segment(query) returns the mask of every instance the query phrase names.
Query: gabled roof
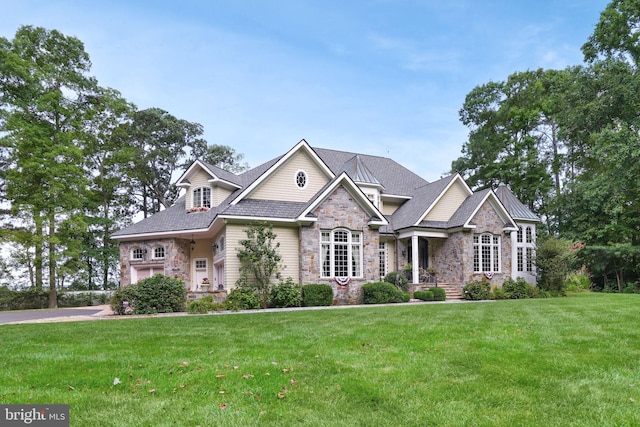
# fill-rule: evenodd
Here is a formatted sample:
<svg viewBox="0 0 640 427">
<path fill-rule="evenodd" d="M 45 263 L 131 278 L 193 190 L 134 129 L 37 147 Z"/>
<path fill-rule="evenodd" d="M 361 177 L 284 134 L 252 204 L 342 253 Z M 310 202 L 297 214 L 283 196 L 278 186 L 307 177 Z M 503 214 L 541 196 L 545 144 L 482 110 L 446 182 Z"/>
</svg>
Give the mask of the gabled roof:
<svg viewBox="0 0 640 427">
<path fill-rule="evenodd" d="M 317 154 L 332 171 L 336 176 L 345 170 L 345 164 L 358 155 L 360 163 L 366 167 L 373 174 L 375 178 L 383 187 L 382 194 L 394 195 L 411 197 L 415 192 L 416 189 L 429 183 L 426 180 L 393 160 L 389 158 L 356 153 L 314 147 L 313 149 Z M 351 178 L 355 180 L 352 175 Z"/>
<path fill-rule="evenodd" d="M 195 160 L 177 181 L 175 186 L 182 187 L 188 187 L 191 185 L 190 180 L 195 173 L 199 170 L 205 171 L 210 177 L 208 181 L 230 189 L 237 189 L 241 188 L 241 181 L 238 176 L 217 166 L 199 160 Z"/>
<path fill-rule="evenodd" d="M 415 191 L 412 199 L 406 202 L 394 213 L 391 221 L 394 229 L 397 230 L 418 225 L 426 213 L 442 195 L 455 179 L 457 175 L 452 175 L 422 186 Z"/>
<path fill-rule="evenodd" d="M 375 207 L 369 199 L 355 183 L 346 172 L 343 172 L 325 185 L 306 205 L 299 216 L 298 220 L 311 220 L 310 214 L 322 201 L 338 187 L 342 185 L 348 191 L 352 194 L 358 203 L 371 217 L 368 225 L 385 226 L 389 224 L 384 215 Z"/>
<path fill-rule="evenodd" d="M 514 219 L 519 220 L 535 221 L 539 222 L 540 220 L 531 210 L 524 205 L 506 185 L 502 184 L 501 183 L 495 191 L 497 197 L 498 197 L 509 213 Z"/>
<path fill-rule="evenodd" d="M 333 178 L 335 175 L 319 157 L 303 138 L 301 141 L 284 155 L 278 158 L 275 162 L 271 163 L 269 167 L 254 180 L 246 185 L 242 190 L 231 202 L 232 205 L 237 204 L 246 197 L 263 182 L 270 176 L 277 171 L 278 167 L 284 163 L 296 153 L 300 151 L 304 151 L 307 152 L 319 167 L 329 178 Z"/>
<path fill-rule="evenodd" d="M 489 201 L 492 205 L 504 222 L 506 230 L 515 230 L 518 228 L 515 222 L 496 195 L 491 189 L 487 189 L 475 193 L 467 198 L 447 223 L 448 228 L 464 227 L 465 228 L 475 228 L 475 224 L 472 223 L 473 218 L 483 205 Z"/>
</svg>

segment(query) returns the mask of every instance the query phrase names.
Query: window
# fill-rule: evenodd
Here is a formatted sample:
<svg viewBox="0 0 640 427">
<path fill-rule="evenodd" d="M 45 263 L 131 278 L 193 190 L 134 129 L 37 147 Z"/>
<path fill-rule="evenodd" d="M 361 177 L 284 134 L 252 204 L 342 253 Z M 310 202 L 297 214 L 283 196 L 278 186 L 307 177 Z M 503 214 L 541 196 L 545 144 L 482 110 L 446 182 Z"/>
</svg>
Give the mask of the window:
<svg viewBox="0 0 640 427">
<path fill-rule="evenodd" d="M 132 252 L 132 259 L 135 260 L 142 260 L 144 256 L 144 252 L 143 249 L 139 248 L 135 248 Z"/>
<path fill-rule="evenodd" d="M 164 259 L 165 257 L 165 251 L 164 247 L 156 247 L 155 249 L 154 247 L 153 257 L 156 259 Z"/>
<path fill-rule="evenodd" d="M 192 207 L 200 207 L 211 208 L 211 188 L 207 187 L 202 187 L 194 189 L 193 194 Z"/>
<path fill-rule="evenodd" d="M 517 271 L 520 272 L 524 271 L 524 259 L 523 248 L 518 246 L 517 251 Z"/>
<path fill-rule="evenodd" d="M 197 259 L 199 260 L 195 260 L 195 266 L 196 270 L 206 270 L 207 268 L 207 263 L 206 259 Z"/>
<path fill-rule="evenodd" d="M 383 278 L 387 275 L 388 271 L 387 248 L 387 243 L 385 242 L 380 242 L 379 245 L 379 263 L 380 277 Z"/>
<path fill-rule="evenodd" d="M 322 272 L 322 277 L 362 277 L 362 260 L 363 256 L 362 247 L 362 233 L 354 232 L 344 229 L 337 229 L 332 231 L 326 230 L 321 231 L 321 244 Z"/>
<path fill-rule="evenodd" d="M 527 246 L 526 251 L 526 271 L 529 272 L 533 272 L 533 262 L 534 264 L 533 255 L 533 248 Z"/>
<path fill-rule="evenodd" d="M 532 233 L 532 229 L 531 227 L 527 227 L 526 230 L 526 243 L 531 243 L 533 242 Z"/>
<path fill-rule="evenodd" d="M 523 232 L 522 227 L 519 227 L 517 233 L 517 242 L 519 243 L 523 242 Z"/>
<path fill-rule="evenodd" d="M 473 239 L 474 243 L 474 272 L 500 272 L 500 237 L 487 233 L 479 235 L 474 235 Z"/>
<path fill-rule="evenodd" d="M 296 174 L 295 178 L 296 184 L 301 189 L 305 187 L 307 183 L 307 176 L 305 172 L 303 171 L 298 171 Z"/>
</svg>

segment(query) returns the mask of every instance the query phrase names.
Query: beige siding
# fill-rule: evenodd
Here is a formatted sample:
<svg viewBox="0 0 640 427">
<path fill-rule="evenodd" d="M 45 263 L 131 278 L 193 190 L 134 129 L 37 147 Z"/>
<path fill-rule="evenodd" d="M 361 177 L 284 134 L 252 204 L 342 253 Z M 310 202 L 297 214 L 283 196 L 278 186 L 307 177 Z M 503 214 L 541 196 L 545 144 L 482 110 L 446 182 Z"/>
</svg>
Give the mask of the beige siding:
<svg viewBox="0 0 640 427">
<path fill-rule="evenodd" d="M 437 203 L 425 217 L 423 220 L 438 221 L 448 221 L 467 197 L 467 194 L 462 184 L 456 181 L 447 191 Z"/>
<path fill-rule="evenodd" d="M 299 232 L 298 228 L 283 227 L 274 227 L 273 231 L 277 236 L 277 240 L 280 244 L 279 253 L 282 257 L 282 265 L 280 271 L 283 278 L 291 277 L 297 284 L 299 281 Z M 226 259 L 225 266 L 226 282 L 229 289 L 233 289 L 237 280 L 240 278 L 240 264 L 237 254 L 237 250 L 240 246 L 239 241 L 247 238 L 245 231 L 247 225 L 228 224 L 226 228 Z"/>
<path fill-rule="evenodd" d="M 289 159 L 282 165 L 269 177 L 256 188 L 248 197 L 256 199 L 261 199 L 304 202 L 309 200 L 328 182 L 328 178 L 307 153 L 303 151 L 299 151 Z M 295 178 L 297 172 L 303 170 L 307 175 L 307 185 L 302 189 L 297 186 Z"/>
<path fill-rule="evenodd" d="M 394 214 L 397 209 L 401 206 L 401 203 L 385 201 L 381 201 L 381 210 L 384 215 L 390 215 Z"/>
<path fill-rule="evenodd" d="M 205 186 L 212 189 L 211 199 L 212 207 L 217 206 L 229 196 L 233 191 L 215 186 L 214 186 L 208 181 L 211 177 L 209 174 L 200 169 L 190 178 L 191 186 L 187 189 L 186 196 L 186 209 L 193 207 L 192 192 L 197 188 Z"/>
<path fill-rule="evenodd" d="M 233 191 L 229 190 L 219 187 L 214 187 L 212 191 L 212 207 L 219 206 L 232 192 Z"/>
</svg>

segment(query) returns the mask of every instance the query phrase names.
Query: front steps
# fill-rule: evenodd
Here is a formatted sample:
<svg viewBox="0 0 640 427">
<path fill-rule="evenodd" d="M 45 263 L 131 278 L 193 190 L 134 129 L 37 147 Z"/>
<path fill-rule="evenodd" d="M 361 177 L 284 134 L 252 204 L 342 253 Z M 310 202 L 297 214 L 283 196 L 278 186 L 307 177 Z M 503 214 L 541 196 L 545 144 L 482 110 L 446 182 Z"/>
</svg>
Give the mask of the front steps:
<svg viewBox="0 0 640 427">
<path fill-rule="evenodd" d="M 438 283 L 437 287 L 443 288 L 445 291 L 447 300 L 460 300 L 464 299 L 462 294 L 462 290 L 460 286 L 448 283 Z M 433 283 L 424 283 L 420 284 L 414 285 L 414 291 L 428 290 L 437 286 Z"/>
</svg>

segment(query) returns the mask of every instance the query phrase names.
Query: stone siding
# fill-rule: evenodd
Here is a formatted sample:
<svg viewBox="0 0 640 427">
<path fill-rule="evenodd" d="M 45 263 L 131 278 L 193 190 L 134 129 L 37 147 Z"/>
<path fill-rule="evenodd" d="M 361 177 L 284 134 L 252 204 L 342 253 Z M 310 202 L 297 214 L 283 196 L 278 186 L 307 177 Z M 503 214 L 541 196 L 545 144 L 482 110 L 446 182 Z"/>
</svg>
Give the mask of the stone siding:
<svg viewBox="0 0 640 427">
<path fill-rule="evenodd" d="M 190 283 L 190 270 L 189 266 L 190 254 L 190 250 L 189 241 L 183 239 L 169 238 L 168 239 L 146 240 L 120 243 L 120 283 L 122 287 L 131 284 L 133 268 L 157 268 L 162 270 L 164 275 L 182 280 L 187 284 Z M 165 255 L 164 259 L 152 259 L 153 250 L 160 246 L 165 248 Z M 143 249 L 143 259 L 139 260 L 131 260 L 132 251 L 137 248 Z"/>
<path fill-rule="evenodd" d="M 300 278 L 302 284 L 320 283 L 329 284 L 333 288 L 335 302 L 339 304 L 355 304 L 362 302 L 362 293 L 361 286 L 366 283 L 379 281 L 379 233 L 377 229 L 372 229 L 368 225 L 371 216 L 363 210 L 344 187 L 338 187 L 312 212 L 319 220 L 310 227 L 302 227 L 300 235 Z M 343 228 L 353 231 L 361 231 L 363 239 L 362 247 L 363 251 L 363 278 L 352 278 L 347 286 L 339 286 L 333 278 L 321 278 L 321 272 L 322 264 L 320 246 L 320 230 L 332 230 L 337 228 Z"/>
</svg>

